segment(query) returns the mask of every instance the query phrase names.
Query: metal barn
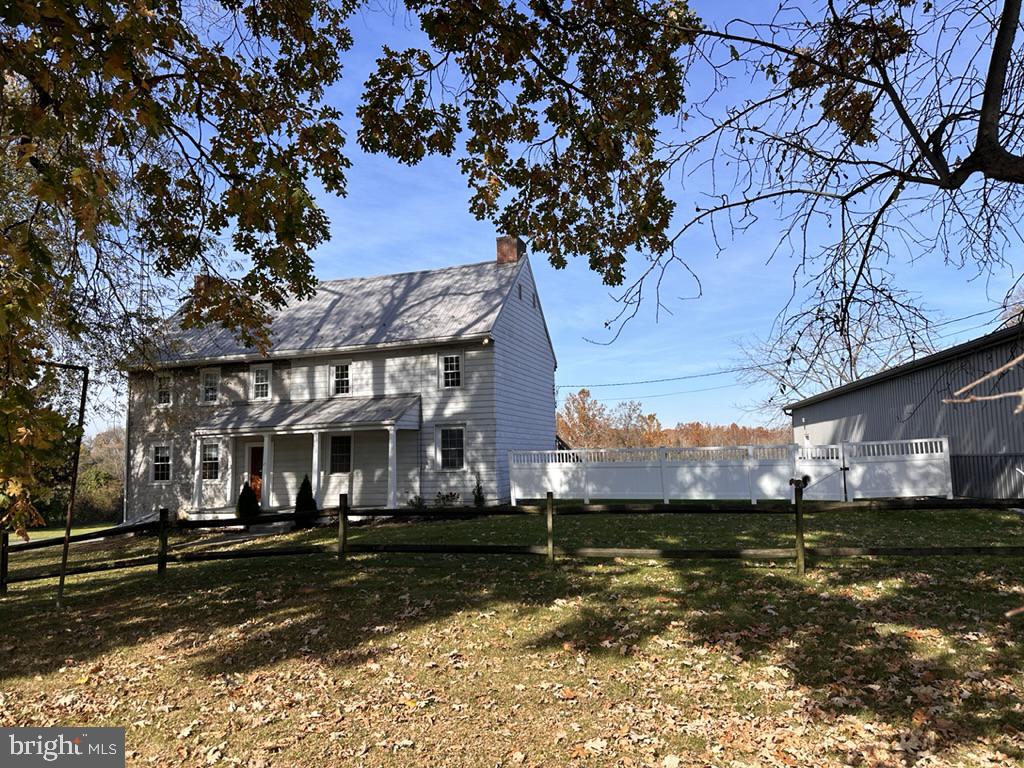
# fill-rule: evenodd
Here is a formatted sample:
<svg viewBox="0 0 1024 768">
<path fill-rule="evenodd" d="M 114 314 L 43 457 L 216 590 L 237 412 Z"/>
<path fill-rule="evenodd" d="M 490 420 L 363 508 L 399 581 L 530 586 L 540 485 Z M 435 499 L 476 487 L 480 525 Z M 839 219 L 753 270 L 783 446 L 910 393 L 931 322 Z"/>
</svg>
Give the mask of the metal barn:
<svg viewBox="0 0 1024 768">
<path fill-rule="evenodd" d="M 1024 415 L 1014 415 L 1016 400 L 1008 399 L 963 404 L 943 403 L 955 391 L 1020 355 L 1024 349 L 1024 325 L 1004 329 L 786 406 L 785 411 L 791 418 L 797 444 L 832 444 L 844 442 L 948 437 L 953 487 L 955 496 L 986 498 L 1024 498 Z M 1024 366 L 1018 366 L 976 389 L 977 395 L 1024 390 Z"/>
</svg>

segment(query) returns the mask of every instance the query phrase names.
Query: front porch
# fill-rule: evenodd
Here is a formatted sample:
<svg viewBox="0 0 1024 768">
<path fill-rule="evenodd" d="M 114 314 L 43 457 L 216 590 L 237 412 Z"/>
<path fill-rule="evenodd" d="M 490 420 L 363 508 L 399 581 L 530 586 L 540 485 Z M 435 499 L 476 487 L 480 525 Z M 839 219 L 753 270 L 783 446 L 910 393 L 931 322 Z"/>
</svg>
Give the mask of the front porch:
<svg viewBox="0 0 1024 768">
<path fill-rule="evenodd" d="M 266 512 L 292 509 L 303 478 L 308 475 L 319 508 L 337 506 L 339 495 L 346 492 L 351 506 L 398 508 L 419 491 L 418 450 L 420 422 L 419 396 L 410 395 L 397 397 L 345 398 L 299 403 L 245 404 L 218 411 L 194 431 L 193 493 L 189 510 L 189 517 L 218 517 L 233 513 L 242 485 L 249 481 Z"/>
</svg>

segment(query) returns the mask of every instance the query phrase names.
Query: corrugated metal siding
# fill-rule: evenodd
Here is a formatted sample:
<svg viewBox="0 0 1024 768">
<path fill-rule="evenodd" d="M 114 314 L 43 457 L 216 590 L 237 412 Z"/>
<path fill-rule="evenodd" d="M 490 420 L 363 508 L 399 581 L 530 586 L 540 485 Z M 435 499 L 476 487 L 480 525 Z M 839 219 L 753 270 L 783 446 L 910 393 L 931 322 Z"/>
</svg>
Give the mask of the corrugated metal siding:
<svg viewBox="0 0 1024 768">
<path fill-rule="evenodd" d="M 1024 417 L 1013 415 L 1013 400 L 958 404 L 944 403 L 955 391 L 1021 354 L 1022 344 L 1020 338 L 890 379 L 792 411 L 794 438 L 797 443 L 829 444 L 844 441 L 890 440 L 948 436 L 955 495 L 1013 499 L 1021 495 L 1019 481 L 1008 474 L 1007 469 L 1024 451 Z M 980 395 L 1024 389 L 1024 370 L 1018 367 L 979 387 L 976 393 Z"/>
<path fill-rule="evenodd" d="M 985 456 L 951 456 L 951 469 L 954 487 L 954 495 L 965 497 L 988 498 L 1024 498 L 1024 454 L 1005 454 Z"/>
<path fill-rule="evenodd" d="M 923 369 L 818 403 L 794 410 L 792 415 L 795 440 L 803 444 L 806 434 L 812 443 L 823 444 L 845 441 L 883 440 L 949 436 L 951 455 L 987 455 L 1007 453 L 1024 453 L 1024 418 L 1012 415 L 1012 400 L 953 405 L 942 403 L 956 390 L 1020 354 L 1021 342 L 1017 340 L 971 354 L 959 359 Z M 978 395 L 1024 388 L 1024 371 L 1018 367 L 979 388 Z"/>
</svg>

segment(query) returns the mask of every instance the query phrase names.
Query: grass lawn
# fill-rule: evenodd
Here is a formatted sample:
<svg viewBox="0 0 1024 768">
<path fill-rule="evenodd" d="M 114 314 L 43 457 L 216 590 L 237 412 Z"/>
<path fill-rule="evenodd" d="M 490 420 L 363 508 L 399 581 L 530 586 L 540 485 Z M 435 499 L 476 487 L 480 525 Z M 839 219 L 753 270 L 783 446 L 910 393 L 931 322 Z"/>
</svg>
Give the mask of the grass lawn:
<svg viewBox="0 0 1024 768">
<path fill-rule="evenodd" d="M 64 525 L 32 529 L 28 532 L 32 540 L 40 539 L 63 538 L 65 531 Z M 96 531 L 101 530 L 115 526 L 118 523 L 112 522 L 101 523 L 78 525 L 74 525 L 72 529 L 72 534 L 90 533 Z M 20 540 L 12 536 L 11 542 L 14 543 Z"/>
<path fill-rule="evenodd" d="M 1004 611 L 1024 604 L 1024 562 L 1009 558 L 860 559 L 821 563 L 800 580 L 789 562 L 752 564 L 739 562 L 561 561 L 552 569 L 540 558 L 386 555 L 353 557 L 343 564 L 321 555 L 171 565 L 162 581 L 152 567 L 69 578 L 65 615 L 52 612 L 55 581 L 15 584 L 0 604 L 0 726 L 65 724 L 126 726 L 131 765 L 604 766 L 1024 766 L 1024 680 L 1020 622 L 1003 618 Z M 556 516 L 556 544 L 567 546 L 792 546 L 792 517 L 755 514 Z M 1023 544 L 1024 527 L 1015 515 L 996 511 L 834 512 L 808 515 L 808 544 Z M 544 519 L 503 517 L 464 521 L 360 526 L 352 529 L 352 541 L 543 543 Z M 172 549 L 333 541 L 331 528 L 249 540 L 225 534 L 173 538 Z M 72 563 L 155 552 L 155 538 L 73 546 Z M 60 548 L 12 554 L 12 571 L 52 566 Z"/>
</svg>

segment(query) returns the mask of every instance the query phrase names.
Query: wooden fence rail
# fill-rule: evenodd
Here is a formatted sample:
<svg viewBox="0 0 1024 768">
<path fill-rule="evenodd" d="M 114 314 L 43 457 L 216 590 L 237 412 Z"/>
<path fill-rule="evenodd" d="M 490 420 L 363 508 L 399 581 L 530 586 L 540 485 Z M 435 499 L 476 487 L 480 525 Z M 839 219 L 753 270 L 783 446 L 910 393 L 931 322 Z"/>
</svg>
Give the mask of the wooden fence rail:
<svg viewBox="0 0 1024 768">
<path fill-rule="evenodd" d="M 595 513 L 618 514 L 697 514 L 750 511 L 749 505 L 738 507 L 717 501 L 706 506 L 650 504 L 597 504 L 557 506 L 550 491 L 542 506 L 444 509 L 349 509 L 347 493 L 339 496 L 336 544 L 172 552 L 169 537 L 170 529 L 188 530 L 233 528 L 296 521 L 295 513 L 266 514 L 248 521 L 231 518 L 171 522 L 166 507 L 159 510 L 157 519 L 70 536 L 72 544 L 146 533 L 156 534 L 156 554 L 71 566 L 65 572 L 72 575 L 156 565 L 157 576 L 165 576 L 168 564 L 268 557 L 332 554 L 343 563 L 349 554 L 372 554 L 515 555 L 544 557 L 552 565 L 557 557 L 596 558 L 781 560 L 794 560 L 797 573 L 803 576 L 809 560 L 869 556 L 997 556 L 1024 557 L 1024 546 L 903 546 L 809 547 L 805 545 L 804 509 L 881 509 L 876 500 L 868 503 L 806 503 L 802 497 L 807 478 L 793 479 L 794 503 L 775 509 L 761 507 L 756 514 L 791 514 L 794 521 L 794 546 L 770 548 L 685 548 L 561 547 L 556 545 L 555 517 Z M 353 518 L 456 520 L 508 515 L 529 515 L 544 518 L 546 540 L 543 545 L 496 544 L 350 543 L 349 531 Z M 11 554 L 63 545 L 63 538 L 11 543 L 7 531 L 0 531 L 0 595 L 7 593 L 10 584 L 57 578 L 59 570 L 21 574 L 10 572 Z M 896 509 L 908 509 L 907 500 L 894 500 Z M 1005 502 L 982 505 L 988 507 L 1007 507 Z M 930 500 L 923 506 L 936 508 L 935 500 Z"/>
</svg>

